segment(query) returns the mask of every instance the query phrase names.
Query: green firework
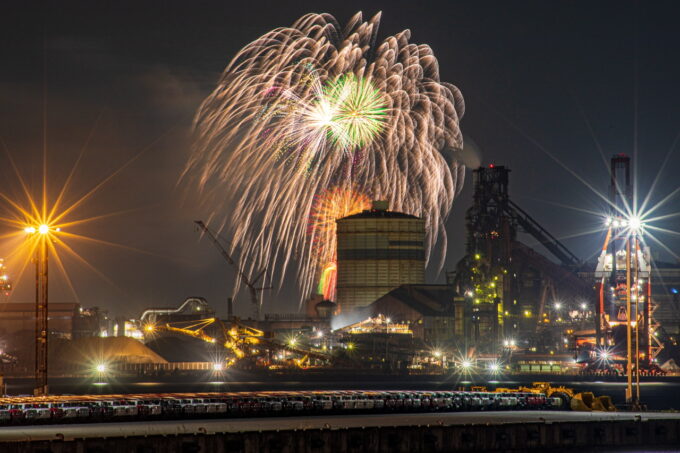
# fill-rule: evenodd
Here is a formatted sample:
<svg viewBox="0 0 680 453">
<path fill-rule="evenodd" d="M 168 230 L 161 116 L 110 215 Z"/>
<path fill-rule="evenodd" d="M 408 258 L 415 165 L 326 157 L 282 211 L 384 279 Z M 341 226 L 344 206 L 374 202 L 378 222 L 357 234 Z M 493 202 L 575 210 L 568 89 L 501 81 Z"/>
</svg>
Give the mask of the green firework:
<svg viewBox="0 0 680 453">
<path fill-rule="evenodd" d="M 368 80 L 350 73 L 341 76 L 334 80 L 327 82 L 324 92 L 326 101 L 333 106 L 333 118 L 328 128 L 330 138 L 339 146 L 345 149 L 351 149 L 365 146 L 375 139 L 378 134 L 384 129 L 387 116 L 387 110 L 385 101 L 379 90 Z"/>
</svg>

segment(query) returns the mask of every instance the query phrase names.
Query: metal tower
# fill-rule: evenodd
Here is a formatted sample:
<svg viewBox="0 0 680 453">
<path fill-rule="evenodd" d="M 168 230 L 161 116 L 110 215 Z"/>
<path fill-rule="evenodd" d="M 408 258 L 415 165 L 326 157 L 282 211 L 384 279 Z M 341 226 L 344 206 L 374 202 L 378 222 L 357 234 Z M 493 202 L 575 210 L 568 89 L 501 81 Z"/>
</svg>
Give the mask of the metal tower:
<svg viewBox="0 0 680 453">
<path fill-rule="evenodd" d="M 595 358 L 606 367 L 620 356 L 625 358 L 628 377 L 627 401 L 632 403 L 639 402 L 639 385 L 637 389 L 637 400 L 632 396 L 632 376 L 639 382 L 639 371 L 653 367 L 656 357 L 663 346 L 656 336 L 657 324 L 653 316 L 656 307 L 651 298 L 651 264 L 650 249 L 642 242 L 643 226 L 635 211 L 633 204 L 633 186 L 630 175 L 630 159 L 625 153 L 612 156 L 609 199 L 611 208 L 607 221 L 607 233 L 595 272 L 597 296 L 595 324 L 595 342 L 597 349 L 594 353 L 604 356 Z"/>
<path fill-rule="evenodd" d="M 33 393 L 37 396 L 48 394 L 48 286 L 48 261 L 47 242 L 48 238 L 41 236 L 37 246 L 34 259 L 35 263 L 36 318 L 35 327 L 35 372 L 36 386 Z"/>
</svg>

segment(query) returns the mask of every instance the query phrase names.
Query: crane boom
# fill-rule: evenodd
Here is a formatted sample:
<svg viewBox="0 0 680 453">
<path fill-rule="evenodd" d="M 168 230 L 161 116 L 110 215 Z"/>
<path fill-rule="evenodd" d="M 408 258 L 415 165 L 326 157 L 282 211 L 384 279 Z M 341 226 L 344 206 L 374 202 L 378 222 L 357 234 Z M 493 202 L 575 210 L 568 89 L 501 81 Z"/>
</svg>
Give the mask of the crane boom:
<svg viewBox="0 0 680 453">
<path fill-rule="evenodd" d="M 243 271 L 242 267 L 237 264 L 219 240 L 216 234 L 206 226 L 204 222 L 200 220 L 193 221 L 197 226 L 199 230 L 208 236 L 215 247 L 229 264 L 234 267 L 240 280 L 247 288 L 250 294 L 251 302 L 253 304 L 255 319 L 259 321 L 261 312 L 261 302 L 258 293 L 259 292 L 269 288 L 255 286 L 257 282 L 264 276 L 265 270 L 258 272 L 255 278 L 251 280 Z"/>
</svg>

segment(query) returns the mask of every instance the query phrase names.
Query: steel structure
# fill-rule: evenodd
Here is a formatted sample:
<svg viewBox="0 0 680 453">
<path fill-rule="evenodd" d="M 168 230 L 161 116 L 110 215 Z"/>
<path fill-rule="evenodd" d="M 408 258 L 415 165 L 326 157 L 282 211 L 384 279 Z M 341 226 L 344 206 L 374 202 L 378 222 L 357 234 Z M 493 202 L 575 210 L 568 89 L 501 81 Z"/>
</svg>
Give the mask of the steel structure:
<svg viewBox="0 0 680 453">
<path fill-rule="evenodd" d="M 630 215 L 621 215 L 632 211 L 633 201 L 633 188 L 630 175 L 630 158 L 623 154 L 617 154 L 611 158 L 611 174 L 609 198 L 612 208 L 607 221 L 607 233 L 597 264 L 595 273 L 596 283 L 596 294 L 595 343 L 600 352 L 606 350 L 630 360 L 635 371 L 650 368 L 663 347 L 656 334 L 659 326 L 654 317 L 656 306 L 651 296 L 651 260 L 649 247 L 645 246 L 641 239 L 641 225 L 632 225 L 636 220 Z"/>
<path fill-rule="evenodd" d="M 487 251 L 493 246 L 488 239 L 502 239 L 502 252 L 498 259 L 508 258 L 510 251 L 510 241 L 514 240 L 519 229 L 532 236 L 561 262 L 564 266 L 571 267 L 578 265 L 580 260 L 559 241 L 526 212 L 510 199 L 508 190 L 510 170 L 502 166 L 489 165 L 488 169 L 482 166 L 474 171 L 474 194 L 473 207 L 468 211 L 467 219 L 471 229 L 467 245 L 469 254 Z"/>
<path fill-rule="evenodd" d="M 236 263 L 236 262 L 227 251 L 227 249 L 221 242 L 217 234 L 210 229 L 202 220 L 193 221 L 202 233 L 206 234 L 225 260 L 234 267 L 240 280 L 247 288 L 250 294 L 251 303 L 253 304 L 255 320 L 260 320 L 261 314 L 261 306 L 262 302 L 261 297 L 257 294 L 266 289 L 270 289 L 270 287 L 256 287 L 257 284 L 264 276 L 266 269 L 263 269 L 252 278 L 246 275 L 243 270 L 243 267 Z"/>
<path fill-rule="evenodd" d="M 510 170 L 503 166 L 488 165 L 473 171 L 474 185 L 473 204 L 467 212 L 467 254 L 458 264 L 453 282 L 459 291 L 467 297 L 467 318 L 472 322 L 466 329 L 466 339 L 478 346 L 480 342 L 498 344 L 504 338 L 531 337 L 544 327 L 548 312 L 548 302 L 564 295 L 570 302 L 564 306 L 565 312 L 577 305 L 576 300 L 587 300 L 592 290 L 589 284 L 574 274 L 580 260 L 533 218 L 510 199 L 508 190 Z M 527 233 L 552 254 L 559 264 L 545 257 L 519 241 L 517 237 L 519 232 Z"/>
<path fill-rule="evenodd" d="M 201 297 L 188 297 L 178 308 L 150 308 L 145 310 L 140 317 L 141 325 L 156 324 L 162 319 L 185 318 L 205 318 L 214 316 L 214 311 L 209 305 L 205 299 Z"/>
<path fill-rule="evenodd" d="M 161 332 L 170 332 L 189 336 L 222 347 L 231 352 L 232 356 L 226 360 L 226 366 L 231 366 L 241 359 L 248 357 L 256 357 L 265 355 L 265 349 L 271 350 L 286 350 L 303 356 L 300 362 L 309 358 L 331 361 L 335 359 L 330 355 L 308 350 L 288 343 L 283 343 L 266 336 L 264 331 L 255 328 L 244 324 L 234 317 L 227 323 L 215 317 L 198 320 L 149 324 L 144 326 L 144 334 L 152 336 Z"/>
<path fill-rule="evenodd" d="M 48 238 L 44 236 L 40 236 L 36 249 L 34 258 L 35 264 L 35 296 L 36 300 L 35 311 L 35 377 L 36 385 L 34 391 L 35 395 L 48 395 L 48 280 L 48 261 L 47 242 Z"/>
</svg>

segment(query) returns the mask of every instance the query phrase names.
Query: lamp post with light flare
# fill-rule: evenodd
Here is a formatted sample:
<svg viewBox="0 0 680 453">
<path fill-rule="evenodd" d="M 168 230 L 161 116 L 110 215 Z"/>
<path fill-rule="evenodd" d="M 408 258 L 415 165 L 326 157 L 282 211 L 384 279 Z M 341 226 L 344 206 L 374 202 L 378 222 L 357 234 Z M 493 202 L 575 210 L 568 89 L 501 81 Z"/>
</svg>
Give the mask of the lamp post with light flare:
<svg viewBox="0 0 680 453">
<path fill-rule="evenodd" d="M 48 242 L 52 230 L 48 224 L 41 224 L 37 226 L 28 226 L 23 230 L 27 234 L 33 236 L 36 242 L 34 259 L 35 263 L 35 296 L 36 300 L 35 311 L 35 382 L 34 395 L 39 396 L 48 394 L 48 281 Z"/>
</svg>

